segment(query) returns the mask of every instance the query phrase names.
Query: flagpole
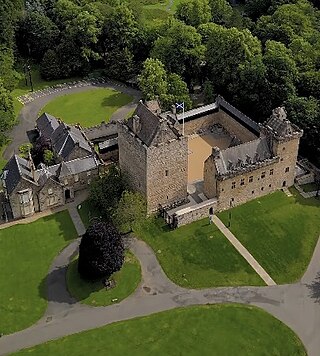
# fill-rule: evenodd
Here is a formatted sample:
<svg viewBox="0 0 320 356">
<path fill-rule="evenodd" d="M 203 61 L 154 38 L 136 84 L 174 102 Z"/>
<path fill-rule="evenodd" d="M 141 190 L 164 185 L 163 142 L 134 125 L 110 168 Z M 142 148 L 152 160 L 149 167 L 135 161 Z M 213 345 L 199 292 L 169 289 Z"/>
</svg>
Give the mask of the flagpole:
<svg viewBox="0 0 320 356">
<path fill-rule="evenodd" d="M 182 134 L 184 137 L 184 103 L 183 101 L 183 105 L 182 120 L 183 121 L 182 123 L 183 127 L 182 125 Z"/>
</svg>

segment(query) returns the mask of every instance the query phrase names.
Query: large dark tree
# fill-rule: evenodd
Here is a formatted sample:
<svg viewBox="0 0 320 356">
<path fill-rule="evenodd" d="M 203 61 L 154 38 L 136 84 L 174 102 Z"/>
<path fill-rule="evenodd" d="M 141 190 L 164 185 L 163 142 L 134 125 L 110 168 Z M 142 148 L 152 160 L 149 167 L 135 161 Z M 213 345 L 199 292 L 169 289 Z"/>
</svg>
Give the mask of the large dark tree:
<svg viewBox="0 0 320 356">
<path fill-rule="evenodd" d="M 115 272 L 120 270 L 124 261 L 124 246 L 121 237 L 116 229 L 113 225 L 102 222 L 96 222 L 90 226 L 82 237 L 79 250 L 78 271 L 82 278 L 90 280 L 96 280 L 102 278 L 108 278 Z"/>
</svg>

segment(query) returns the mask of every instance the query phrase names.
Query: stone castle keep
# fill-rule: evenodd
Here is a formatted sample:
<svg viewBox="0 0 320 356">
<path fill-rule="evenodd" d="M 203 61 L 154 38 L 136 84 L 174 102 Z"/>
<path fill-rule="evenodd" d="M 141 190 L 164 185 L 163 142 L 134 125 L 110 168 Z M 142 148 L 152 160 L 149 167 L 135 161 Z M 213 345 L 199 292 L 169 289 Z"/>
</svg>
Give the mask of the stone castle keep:
<svg viewBox="0 0 320 356">
<path fill-rule="evenodd" d="M 284 108 L 274 109 L 269 119 L 259 125 L 233 107 L 219 96 L 215 103 L 185 112 L 185 136 L 182 135 L 182 114 L 167 112 L 163 114 L 156 103 L 140 103 L 131 119 L 118 125 L 119 164 L 121 169 L 129 175 L 133 188 L 141 192 L 146 198 L 149 213 L 157 211 L 159 208 L 165 211 L 165 217 L 176 226 L 207 216 L 210 206 L 217 210 L 224 210 L 285 187 L 294 185 L 295 170 L 300 138 L 304 132 L 288 120 Z"/>
</svg>

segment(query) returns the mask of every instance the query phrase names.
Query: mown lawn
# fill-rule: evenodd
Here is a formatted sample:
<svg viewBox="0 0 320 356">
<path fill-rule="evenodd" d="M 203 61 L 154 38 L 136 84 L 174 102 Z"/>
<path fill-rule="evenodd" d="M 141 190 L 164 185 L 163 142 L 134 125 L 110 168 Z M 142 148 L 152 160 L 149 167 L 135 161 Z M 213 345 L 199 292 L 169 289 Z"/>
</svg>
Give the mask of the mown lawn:
<svg viewBox="0 0 320 356">
<path fill-rule="evenodd" d="M 74 226 L 68 212 L 64 211 L 51 216 L 42 218 L 29 224 L 20 224 L 4 229 L 0 229 L 0 333 L 8 334 L 25 328 L 31 325 L 39 319 L 43 314 L 47 306 L 45 281 L 50 265 L 57 254 L 73 239 L 77 236 Z"/>
<path fill-rule="evenodd" d="M 82 280 L 79 275 L 77 269 L 77 264 L 78 260 L 76 259 L 70 263 L 67 273 L 67 283 L 70 294 L 82 303 L 94 306 L 104 306 L 113 304 L 113 300 L 117 300 L 114 302 L 119 302 L 127 297 L 134 292 L 140 282 L 141 278 L 140 264 L 133 254 L 126 252 L 125 261 L 121 270 L 113 274 L 110 278 L 116 282 L 116 286 L 112 289 L 106 290 L 103 286 L 101 281 L 95 282 L 94 283 Z"/>
<path fill-rule="evenodd" d="M 296 281 L 301 278 L 308 265 L 320 234 L 320 200 L 312 198 L 305 199 L 294 189 L 290 189 L 294 197 L 287 197 L 283 192 L 279 191 L 269 195 L 244 204 L 231 210 L 231 230 L 235 235 L 257 260 L 277 283 L 291 283 Z M 228 222 L 228 216 L 229 212 L 223 212 L 218 215 L 226 225 Z"/>
<path fill-rule="evenodd" d="M 235 304 L 220 304 L 209 306 L 200 306 L 177 309 L 127 321 L 115 323 L 104 327 L 69 336 L 19 352 L 18 355 L 66 355 L 70 356 L 107 354 L 112 356 L 133 355 L 141 356 L 148 355 L 165 355 L 169 356 L 184 355 L 196 356 L 207 355 L 232 356 L 230 355 L 249 356 L 275 355 L 280 356 L 301 356 L 307 354 L 299 338 L 288 327 L 272 316 L 260 309 L 250 306 L 243 306 Z"/>
<path fill-rule="evenodd" d="M 102 122 L 103 121 L 107 122 L 115 111 L 122 106 L 127 104 L 134 99 L 130 96 L 111 89 L 103 88 L 97 88 L 77 93 L 64 95 L 53 100 L 42 109 L 42 112 L 46 112 L 60 118 L 65 122 L 71 124 L 80 123 L 82 126 L 87 127 L 93 126 Z"/>
<path fill-rule="evenodd" d="M 218 286 L 241 285 L 263 285 L 264 283 L 252 268 L 234 248 L 215 225 L 209 225 L 207 219 L 201 220 L 174 230 L 170 230 L 166 225 L 162 219 L 150 219 L 137 230 L 136 234 L 150 245 L 155 252 L 160 263 L 168 277 L 177 284 L 189 288 L 202 288 Z"/>
</svg>

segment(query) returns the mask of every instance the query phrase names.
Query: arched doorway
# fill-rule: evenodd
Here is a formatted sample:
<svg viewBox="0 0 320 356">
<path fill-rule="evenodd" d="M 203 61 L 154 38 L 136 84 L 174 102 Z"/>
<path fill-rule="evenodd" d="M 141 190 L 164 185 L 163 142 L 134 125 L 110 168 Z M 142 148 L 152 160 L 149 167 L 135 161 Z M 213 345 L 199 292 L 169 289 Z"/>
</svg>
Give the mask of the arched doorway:
<svg viewBox="0 0 320 356">
<path fill-rule="evenodd" d="M 283 181 L 282 186 L 282 187 L 286 187 L 286 181 Z"/>
</svg>

